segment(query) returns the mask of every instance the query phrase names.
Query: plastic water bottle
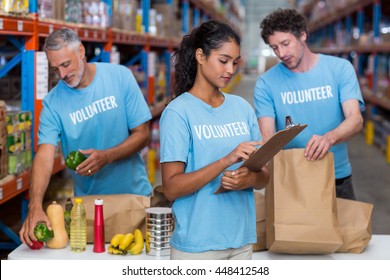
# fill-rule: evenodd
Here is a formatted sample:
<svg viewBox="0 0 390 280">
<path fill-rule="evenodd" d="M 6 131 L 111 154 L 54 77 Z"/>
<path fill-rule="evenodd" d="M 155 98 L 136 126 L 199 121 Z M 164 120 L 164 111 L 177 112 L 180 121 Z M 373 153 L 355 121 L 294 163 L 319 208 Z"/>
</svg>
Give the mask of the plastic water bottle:
<svg viewBox="0 0 390 280">
<path fill-rule="evenodd" d="M 76 198 L 73 206 L 71 212 L 70 236 L 70 241 L 71 251 L 80 252 L 85 251 L 87 242 L 86 230 L 87 226 L 86 221 L 86 214 L 84 206 L 81 198 Z"/>
<path fill-rule="evenodd" d="M 105 251 L 105 238 L 104 225 L 103 204 L 103 200 L 101 199 L 95 199 L 95 206 L 94 227 L 94 243 L 93 252 L 98 253 L 106 252 Z"/>
</svg>

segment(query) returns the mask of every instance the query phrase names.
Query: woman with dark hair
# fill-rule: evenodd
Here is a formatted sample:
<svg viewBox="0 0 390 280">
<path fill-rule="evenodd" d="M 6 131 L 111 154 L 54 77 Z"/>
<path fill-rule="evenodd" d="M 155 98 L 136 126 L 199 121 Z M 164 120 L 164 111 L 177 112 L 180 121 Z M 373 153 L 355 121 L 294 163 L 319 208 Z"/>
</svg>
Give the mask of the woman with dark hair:
<svg viewBox="0 0 390 280">
<path fill-rule="evenodd" d="M 256 150 L 256 146 L 260 145 L 261 136 L 253 108 L 241 97 L 224 93 L 219 89 L 225 87 L 236 71 L 240 57 L 240 37 L 229 25 L 215 21 L 210 21 L 203 24 L 184 37 L 174 54 L 175 76 L 175 91 L 176 97 L 165 109 L 160 120 L 161 134 L 161 155 L 163 187 L 165 196 L 172 201 L 175 220 L 175 228 L 171 238 L 171 259 L 250 259 L 252 255 L 252 243 L 256 242 L 255 212 L 253 190 L 263 188 L 269 182 L 269 172 L 265 167 L 259 172 L 252 172 L 239 165 Z M 213 194 L 221 186 L 227 190 L 219 194 Z"/>
</svg>

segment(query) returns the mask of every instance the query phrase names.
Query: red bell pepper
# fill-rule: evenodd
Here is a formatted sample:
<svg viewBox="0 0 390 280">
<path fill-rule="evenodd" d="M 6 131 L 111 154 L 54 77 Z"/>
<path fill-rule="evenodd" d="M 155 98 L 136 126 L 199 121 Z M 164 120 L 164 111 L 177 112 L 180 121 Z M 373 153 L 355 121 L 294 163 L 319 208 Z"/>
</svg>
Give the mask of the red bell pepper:
<svg viewBox="0 0 390 280">
<path fill-rule="evenodd" d="M 42 248 L 44 244 L 43 242 L 32 240 L 32 245 L 28 245 L 29 248 L 33 250 L 38 250 Z"/>
</svg>

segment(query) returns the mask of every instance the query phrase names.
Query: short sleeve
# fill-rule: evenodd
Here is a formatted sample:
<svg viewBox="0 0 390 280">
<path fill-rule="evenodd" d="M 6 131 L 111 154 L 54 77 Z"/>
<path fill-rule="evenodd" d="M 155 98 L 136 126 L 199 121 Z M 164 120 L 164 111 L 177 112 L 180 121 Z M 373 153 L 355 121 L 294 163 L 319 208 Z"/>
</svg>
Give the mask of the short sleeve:
<svg viewBox="0 0 390 280">
<path fill-rule="evenodd" d="M 270 117 L 275 119 L 275 112 L 273 98 L 271 89 L 270 89 L 261 77 L 257 80 L 254 91 L 254 100 L 256 117 L 258 118 L 265 117 Z"/>
<path fill-rule="evenodd" d="M 356 73 L 353 67 L 350 62 L 346 61 L 343 61 L 343 66 L 339 69 L 341 70 L 339 74 L 340 75 L 338 80 L 339 82 L 340 102 L 342 103 L 348 100 L 353 99 L 357 99 L 359 102 L 361 108 L 365 107 L 364 106 L 364 103 L 361 92 L 359 84 L 357 78 Z"/>
<path fill-rule="evenodd" d="M 187 163 L 191 140 L 190 134 L 187 123 L 184 118 L 175 111 L 169 109 L 165 109 L 161 117 L 160 122 L 160 163 L 178 161 L 182 162 Z"/>
<path fill-rule="evenodd" d="M 151 113 L 149 108 L 144 97 L 140 88 L 132 73 L 129 69 L 125 69 L 126 73 L 125 77 L 124 86 L 127 88 L 124 90 L 126 93 L 125 98 L 126 106 L 126 110 L 129 130 L 130 130 L 150 120 L 151 118 Z"/>
<path fill-rule="evenodd" d="M 60 140 L 60 135 L 61 131 L 60 122 L 57 115 L 52 111 L 47 99 L 44 99 L 43 103 L 43 107 L 40 116 L 39 124 L 38 139 L 38 144 L 51 144 L 56 146 Z"/>
</svg>

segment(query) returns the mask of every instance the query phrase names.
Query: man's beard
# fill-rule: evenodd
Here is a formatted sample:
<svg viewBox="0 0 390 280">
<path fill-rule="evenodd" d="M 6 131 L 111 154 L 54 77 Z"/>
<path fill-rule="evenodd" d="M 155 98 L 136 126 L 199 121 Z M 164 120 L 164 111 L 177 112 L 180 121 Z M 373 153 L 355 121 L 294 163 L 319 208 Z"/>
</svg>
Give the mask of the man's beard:
<svg viewBox="0 0 390 280">
<path fill-rule="evenodd" d="M 86 67 L 82 59 L 79 58 L 79 65 L 83 66 L 79 68 L 76 73 L 76 76 L 75 76 L 77 80 L 70 84 L 64 81 L 64 83 L 68 86 L 72 88 L 77 88 L 80 84 L 84 74 Z"/>
</svg>

